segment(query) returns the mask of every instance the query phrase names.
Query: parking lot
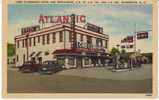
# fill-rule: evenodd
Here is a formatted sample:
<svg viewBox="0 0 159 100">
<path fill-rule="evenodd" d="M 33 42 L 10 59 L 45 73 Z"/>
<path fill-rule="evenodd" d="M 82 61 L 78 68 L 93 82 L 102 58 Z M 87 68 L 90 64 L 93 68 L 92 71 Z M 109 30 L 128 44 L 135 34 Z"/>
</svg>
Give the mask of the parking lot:
<svg viewBox="0 0 159 100">
<path fill-rule="evenodd" d="M 73 93 L 98 93 L 96 92 L 103 93 L 148 93 L 152 92 L 152 65 L 143 65 L 142 68 L 138 68 L 133 70 L 134 71 L 116 72 L 112 72 L 106 67 L 86 68 L 80 69 L 76 69 L 64 70 L 55 74 L 49 75 L 42 75 L 38 73 L 22 73 L 17 70 L 17 69 L 13 68 L 9 68 L 8 71 L 8 92 L 11 93 Z"/>
</svg>

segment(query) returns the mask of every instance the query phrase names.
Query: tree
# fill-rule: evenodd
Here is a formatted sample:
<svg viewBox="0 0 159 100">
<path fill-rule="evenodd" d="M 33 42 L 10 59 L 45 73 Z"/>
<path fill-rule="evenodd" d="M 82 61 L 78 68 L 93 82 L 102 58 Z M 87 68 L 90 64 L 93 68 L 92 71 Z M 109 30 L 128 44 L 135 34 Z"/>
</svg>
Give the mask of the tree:
<svg viewBox="0 0 159 100">
<path fill-rule="evenodd" d="M 125 48 L 124 50 L 123 48 L 121 51 L 122 54 L 125 54 L 126 52 Z"/>
<path fill-rule="evenodd" d="M 13 56 L 15 53 L 15 48 L 14 44 L 10 43 L 8 43 L 7 46 L 7 53 L 8 57 Z"/>
<path fill-rule="evenodd" d="M 115 53 L 120 53 L 119 49 L 114 47 L 112 48 L 110 53 L 113 55 L 117 54 Z"/>
</svg>

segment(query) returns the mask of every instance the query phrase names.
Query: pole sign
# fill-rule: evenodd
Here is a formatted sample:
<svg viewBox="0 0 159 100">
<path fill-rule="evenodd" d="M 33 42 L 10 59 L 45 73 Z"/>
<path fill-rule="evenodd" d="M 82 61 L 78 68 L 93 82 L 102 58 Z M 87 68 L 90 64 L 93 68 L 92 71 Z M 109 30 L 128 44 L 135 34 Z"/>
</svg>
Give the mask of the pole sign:
<svg viewBox="0 0 159 100">
<path fill-rule="evenodd" d="M 148 37 L 148 32 L 138 32 L 137 35 L 137 39 L 147 39 Z"/>
<path fill-rule="evenodd" d="M 133 41 L 133 36 L 129 36 L 125 37 L 125 38 L 121 40 L 121 43 L 132 43 Z"/>
<path fill-rule="evenodd" d="M 41 23 L 62 23 L 66 24 L 71 23 L 71 16 L 70 15 L 66 16 L 50 16 L 40 15 L 39 18 L 38 22 Z M 86 16 L 82 15 L 75 15 L 75 23 L 85 23 L 86 21 Z"/>
</svg>

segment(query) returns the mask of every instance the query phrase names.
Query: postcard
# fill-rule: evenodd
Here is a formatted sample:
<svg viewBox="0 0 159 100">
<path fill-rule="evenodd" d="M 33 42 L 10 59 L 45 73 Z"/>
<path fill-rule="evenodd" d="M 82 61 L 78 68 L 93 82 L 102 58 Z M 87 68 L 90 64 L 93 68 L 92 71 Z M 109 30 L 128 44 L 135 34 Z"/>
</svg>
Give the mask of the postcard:
<svg viewBox="0 0 159 100">
<path fill-rule="evenodd" d="M 3 2 L 3 97 L 14 98 L 153 98 L 157 96 L 157 19 L 157 0 L 88 0 L 33 0 L 7 0 Z"/>
</svg>

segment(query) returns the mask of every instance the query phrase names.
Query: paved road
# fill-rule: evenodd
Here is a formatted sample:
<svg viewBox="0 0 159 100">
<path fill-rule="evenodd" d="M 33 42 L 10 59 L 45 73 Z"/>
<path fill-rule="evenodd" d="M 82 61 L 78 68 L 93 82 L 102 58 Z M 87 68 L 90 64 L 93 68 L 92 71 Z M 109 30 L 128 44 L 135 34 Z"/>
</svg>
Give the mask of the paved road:
<svg viewBox="0 0 159 100">
<path fill-rule="evenodd" d="M 62 75 L 68 75 L 75 76 L 88 77 L 93 78 L 104 79 L 119 80 L 138 80 L 151 79 L 152 77 L 152 65 L 148 64 L 144 64 L 146 65 L 141 65 L 144 67 L 133 69 L 135 70 L 129 71 L 117 72 L 113 72 L 106 67 L 100 67 L 102 68 L 98 67 L 94 68 L 76 69 L 66 70 L 59 73 L 57 74 Z"/>
<path fill-rule="evenodd" d="M 113 73 L 107 70 L 102 68 L 98 68 L 80 69 L 67 70 L 51 75 L 41 75 L 37 73 L 33 73 L 25 74 L 20 72 L 16 70 L 8 70 L 8 92 L 11 93 L 73 93 L 123 93 L 150 93 L 152 90 L 152 80 L 151 76 L 148 76 L 143 78 L 142 79 L 143 75 L 148 75 L 147 72 L 149 73 L 151 68 L 147 68 L 152 66 L 147 65 L 142 69 L 144 70 L 138 69 L 134 70 L 134 72 L 130 72 L 131 74 L 128 74 L 128 72 L 121 72 Z M 133 77 L 138 77 L 140 76 L 140 78 L 133 78 L 132 75 L 133 74 L 137 73 L 137 72 L 141 74 L 141 72 L 146 73 L 142 75 L 133 75 L 135 76 Z M 128 78 L 124 78 L 123 79 L 124 75 L 127 75 L 124 77 L 129 77 L 129 80 Z M 80 72 L 84 70 L 84 73 Z M 113 75 L 108 75 L 111 73 Z M 90 78 L 91 75 L 95 75 L 91 77 Z M 115 78 L 118 76 L 120 78 Z M 103 76 L 103 77 L 100 76 L 104 75 Z M 107 76 L 107 78 L 104 77 Z"/>
</svg>

